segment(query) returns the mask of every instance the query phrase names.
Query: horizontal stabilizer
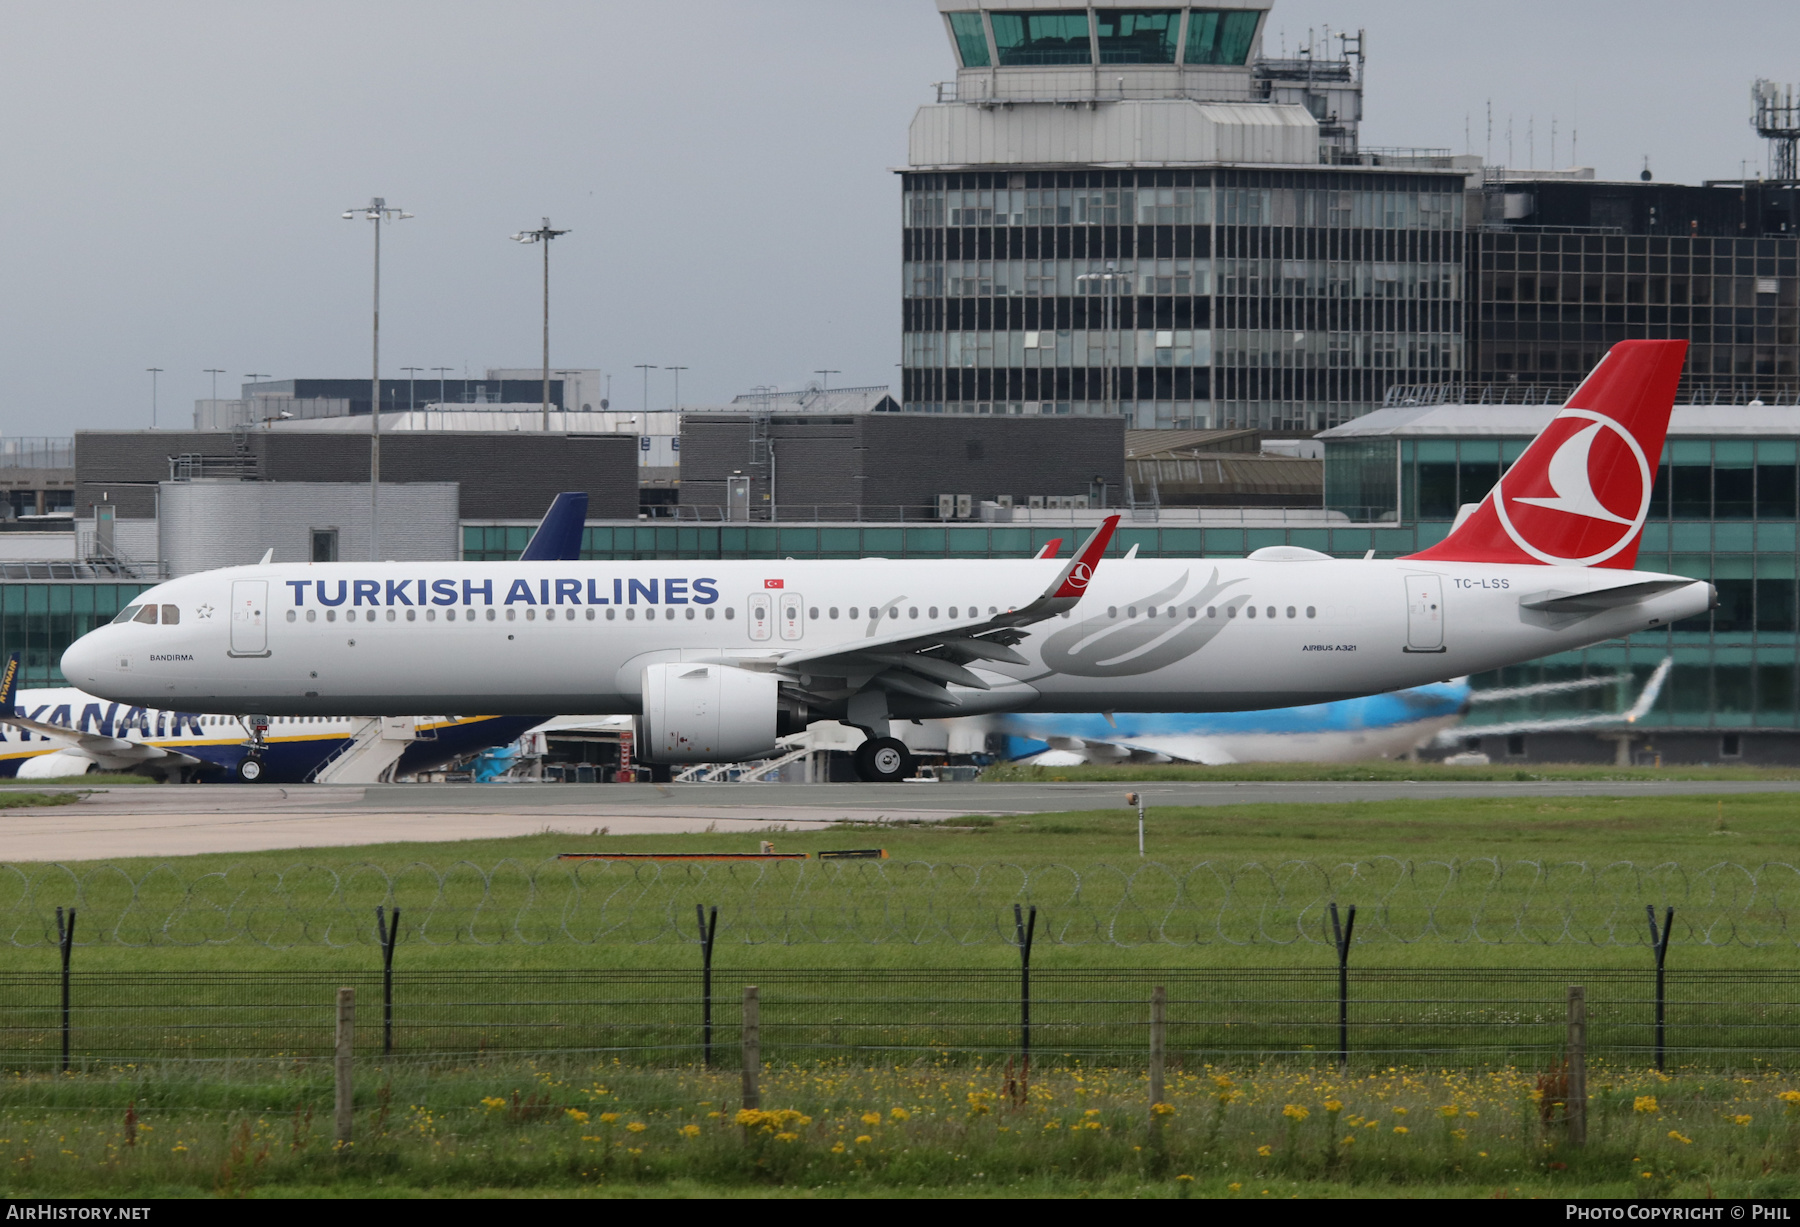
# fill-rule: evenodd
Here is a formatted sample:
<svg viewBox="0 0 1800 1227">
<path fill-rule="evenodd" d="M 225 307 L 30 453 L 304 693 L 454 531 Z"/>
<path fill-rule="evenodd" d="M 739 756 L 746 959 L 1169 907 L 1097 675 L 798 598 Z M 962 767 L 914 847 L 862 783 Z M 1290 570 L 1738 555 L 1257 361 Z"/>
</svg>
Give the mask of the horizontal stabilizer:
<svg viewBox="0 0 1800 1227">
<path fill-rule="evenodd" d="M 1520 608 L 1553 613 L 1598 613 L 1634 604 L 1665 593 L 1687 587 L 1698 581 L 1678 578 L 1650 580 L 1587 592 L 1573 593 L 1552 590 L 1521 597 Z"/>
</svg>

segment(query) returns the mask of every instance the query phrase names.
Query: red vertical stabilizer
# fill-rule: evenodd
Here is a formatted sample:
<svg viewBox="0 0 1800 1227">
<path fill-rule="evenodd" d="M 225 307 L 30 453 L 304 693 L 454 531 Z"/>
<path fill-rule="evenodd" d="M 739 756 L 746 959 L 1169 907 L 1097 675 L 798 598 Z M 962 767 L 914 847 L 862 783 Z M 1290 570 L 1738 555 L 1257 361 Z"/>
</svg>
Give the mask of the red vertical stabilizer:
<svg viewBox="0 0 1800 1227">
<path fill-rule="evenodd" d="M 1555 417 L 1461 526 L 1443 541 L 1408 558 L 1418 560 L 1634 568 L 1688 342 L 1638 340 L 1615 343 Z"/>
</svg>

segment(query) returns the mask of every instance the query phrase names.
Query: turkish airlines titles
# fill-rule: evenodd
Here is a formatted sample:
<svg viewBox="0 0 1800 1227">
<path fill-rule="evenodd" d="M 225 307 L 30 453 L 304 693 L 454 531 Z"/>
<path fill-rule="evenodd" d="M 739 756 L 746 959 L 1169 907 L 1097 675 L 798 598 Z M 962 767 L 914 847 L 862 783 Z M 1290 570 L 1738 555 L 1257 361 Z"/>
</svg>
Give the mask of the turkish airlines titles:
<svg viewBox="0 0 1800 1227">
<path fill-rule="evenodd" d="M 294 608 L 307 608 L 309 599 L 320 607 L 469 606 L 479 603 L 485 606 L 506 605 L 710 605 L 719 601 L 716 579 L 709 577 L 648 579 L 612 578 L 609 591 L 602 580 L 590 577 L 585 580 L 570 578 L 513 579 L 502 600 L 496 598 L 495 580 L 449 579 L 362 580 L 289 580 L 281 582 L 291 590 Z"/>
</svg>

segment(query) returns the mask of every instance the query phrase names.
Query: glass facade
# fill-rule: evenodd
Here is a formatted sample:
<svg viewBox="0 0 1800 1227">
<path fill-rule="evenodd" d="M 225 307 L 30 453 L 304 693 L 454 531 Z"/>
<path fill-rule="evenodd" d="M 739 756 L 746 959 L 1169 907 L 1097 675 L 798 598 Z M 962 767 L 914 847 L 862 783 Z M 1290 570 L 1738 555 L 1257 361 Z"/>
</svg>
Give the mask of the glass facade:
<svg viewBox="0 0 1800 1227">
<path fill-rule="evenodd" d="M 1548 228 L 1537 231 L 1475 230 L 1470 237 L 1471 310 L 1469 380 L 1484 383 L 1576 383 L 1613 342 L 1627 338 L 1690 339 L 1687 380 L 1737 390 L 1737 396 L 1768 395 L 1790 400 L 1798 383 L 1795 357 L 1800 352 L 1800 279 L 1796 275 L 1796 241 L 1791 237 L 1746 238 L 1606 233 Z"/>
<path fill-rule="evenodd" d="M 1440 382 L 1463 369 L 1464 199 L 1458 175 L 1350 170 L 1103 170 L 904 174 L 903 402 L 915 412 L 1124 415 L 1138 428 L 1249 426 L 1287 430 L 1321 429 L 1360 415 L 1381 400 L 1391 385 Z"/>
<path fill-rule="evenodd" d="M 1185 9 L 1159 8 L 1021 11 L 988 11 L 987 16 L 999 65 L 1008 67 L 1163 64 L 1184 64 L 1242 66 L 1247 62 L 1262 12 L 1254 9 Z M 984 68 L 992 65 L 982 11 L 968 10 L 947 13 L 961 67 Z"/>
<path fill-rule="evenodd" d="M 125 583 L 53 583 L 0 583 L 0 657 L 21 653 L 20 687 L 67 686 L 59 666 L 61 654 L 76 638 L 107 622 L 151 584 Z"/>
</svg>

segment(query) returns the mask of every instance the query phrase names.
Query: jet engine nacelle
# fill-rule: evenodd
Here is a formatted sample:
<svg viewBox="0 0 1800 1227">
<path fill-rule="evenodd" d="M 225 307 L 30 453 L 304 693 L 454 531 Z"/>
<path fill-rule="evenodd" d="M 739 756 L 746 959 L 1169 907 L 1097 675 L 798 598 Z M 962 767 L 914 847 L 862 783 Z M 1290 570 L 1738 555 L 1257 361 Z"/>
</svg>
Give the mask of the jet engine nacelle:
<svg viewBox="0 0 1800 1227">
<path fill-rule="evenodd" d="M 733 762 L 768 756 L 775 750 L 777 734 L 778 684 L 773 674 L 714 664 L 688 663 L 663 663 L 646 666 L 642 676 L 642 714 L 637 718 L 634 747 L 639 758 L 659 764 L 710 763 Z"/>
</svg>

